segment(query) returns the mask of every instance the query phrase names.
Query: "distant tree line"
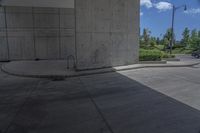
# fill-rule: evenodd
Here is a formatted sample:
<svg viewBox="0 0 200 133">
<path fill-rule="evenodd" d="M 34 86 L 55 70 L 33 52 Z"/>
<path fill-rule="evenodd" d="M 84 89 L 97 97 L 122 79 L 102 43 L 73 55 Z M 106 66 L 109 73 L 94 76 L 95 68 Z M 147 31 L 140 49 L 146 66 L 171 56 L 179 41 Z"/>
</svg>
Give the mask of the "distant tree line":
<svg viewBox="0 0 200 133">
<path fill-rule="evenodd" d="M 152 48 L 156 46 L 161 45 L 163 46 L 163 50 L 168 50 L 170 45 L 171 40 L 172 32 L 171 28 L 167 29 L 166 33 L 161 37 L 163 38 L 155 37 L 151 36 L 151 31 L 149 29 L 145 28 L 143 31 L 142 35 L 140 37 L 140 47 L 146 49 Z M 174 41 L 173 45 L 174 44 L 173 48 L 188 48 L 193 49 L 195 50 L 200 49 L 200 31 L 199 31 L 196 29 L 190 30 L 189 28 L 185 28 L 182 34 L 182 39 L 181 41 L 177 41 L 173 40 Z"/>
</svg>

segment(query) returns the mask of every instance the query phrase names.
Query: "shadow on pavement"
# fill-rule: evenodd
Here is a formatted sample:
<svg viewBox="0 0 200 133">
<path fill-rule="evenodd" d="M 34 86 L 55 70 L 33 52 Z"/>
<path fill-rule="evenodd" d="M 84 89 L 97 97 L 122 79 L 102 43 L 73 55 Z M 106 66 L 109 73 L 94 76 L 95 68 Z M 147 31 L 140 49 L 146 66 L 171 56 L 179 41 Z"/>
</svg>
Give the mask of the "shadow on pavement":
<svg viewBox="0 0 200 133">
<path fill-rule="evenodd" d="M 9 76 L 1 80 L 0 85 L 0 126 L 3 133 L 199 133 L 200 129 L 200 113 L 199 111 L 160 93 L 140 83 L 118 73 L 106 73 L 108 74 L 103 74 L 79 77 L 67 79 L 64 81 L 54 81 L 39 79 L 18 78 Z"/>
</svg>

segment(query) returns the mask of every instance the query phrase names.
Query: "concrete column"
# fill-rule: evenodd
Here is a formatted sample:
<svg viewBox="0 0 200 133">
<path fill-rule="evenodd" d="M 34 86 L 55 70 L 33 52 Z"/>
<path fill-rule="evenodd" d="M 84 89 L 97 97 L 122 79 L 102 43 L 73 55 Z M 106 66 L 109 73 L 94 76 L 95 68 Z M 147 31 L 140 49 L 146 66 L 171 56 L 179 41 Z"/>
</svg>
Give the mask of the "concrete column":
<svg viewBox="0 0 200 133">
<path fill-rule="evenodd" d="M 135 63 L 138 61 L 139 36 L 139 0 L 80 0 L 76 0 L 75 4 L 76 12 L 76 34 L 77 56 L 77 69 L 89 69 L 123 65 L 127 65 Z"/>
</svg>

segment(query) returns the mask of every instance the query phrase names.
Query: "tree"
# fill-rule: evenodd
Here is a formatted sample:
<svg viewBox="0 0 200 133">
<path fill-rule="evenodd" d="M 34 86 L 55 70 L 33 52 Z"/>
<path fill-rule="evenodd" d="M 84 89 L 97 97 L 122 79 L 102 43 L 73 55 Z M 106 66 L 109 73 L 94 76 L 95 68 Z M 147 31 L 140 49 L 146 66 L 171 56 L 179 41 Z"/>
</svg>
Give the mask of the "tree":
<svg viewBox="0 0 200 133">
<path fill-rule="evenodd" d="M 191 45 L 191 49 L 192 48 L 195 50 L 200 50 L 200 38 L 196 38 L 196 39 L 192 41 Z"/>
<path fill-rule="evenodd" d="M 193 29 L 191 33 L 191 40 L 197 39 L 198 37 L 198 33 L 196 29 Z"/>
<path fill-rule="evenodd" d="M 156 44 L 158 45 L 162 44 L 160 42 L 160 38 L 158 36 L 156 39 Z"/>
<path fill-rule="evenodd" d="M 185 47 L 189 45 L 190 43 L 190 30 L 187 28 L 185 28 L 182 34 L 183 38 L 181 42 L 181 44 L 185 46 Z"/>
<path fill-rule="evenodd" d="M 155 47 L 156 44 L 157 46 L 156 39 L 155 37 L 151 37 L 150 40 L 150 47 L 153 47 L 151 48 Z"/>
<path fill-rule="evenodd" d="M 143 39 L 143 41 L 144 45 L 149 46 L 150 44 L 150 34 L 151 32 L 146 28 L 144 28 L 142 37 Z"/>
<path fill-rule="evenodd" d="M 165 47 L 166 48 L 164 49 L 169 48 L 172 37 L 172 29 L 170 28 L 168 29 L 167 29 L 166 33 L 164 35 L 163 39 L 163 43 Z"/>
<path fill-rule="evenodd" d="M 198 31 L 198 38 L 200 38 L 200 31 Z"/>
<path fill-rule="evenodd" d="M 198 33 L 196 29 L 194 29 L 193 31 L 192 29 L 190 42 L 191 44 L 191 48 L 196 49 L 194 50 L 199 49 L 200 49 L 200 39 Z"/>
</svg>

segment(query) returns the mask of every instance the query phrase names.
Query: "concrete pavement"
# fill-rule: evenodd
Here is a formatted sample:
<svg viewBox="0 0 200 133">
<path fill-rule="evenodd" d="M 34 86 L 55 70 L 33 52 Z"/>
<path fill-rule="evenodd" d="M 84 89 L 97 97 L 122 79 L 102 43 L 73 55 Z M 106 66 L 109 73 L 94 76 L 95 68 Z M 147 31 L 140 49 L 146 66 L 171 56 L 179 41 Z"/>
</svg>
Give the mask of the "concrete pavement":
<svg viewBox="0 0 200 133">
<path fill-rule="evenodd" d="M 199 98 L 200 94 L 200 65 L 194 67 L 172 68 L 155 68 L 141 69 L 94 75 L 71 78 L 63 81 L 53 81 L 45 79 L 40 79 L 16 77 L 0 72 L 0 129 L 2 133 L 148 133 L 199 133 L 200 129 L 200 102 Z"/>
<path fill-rule="evenodd" d="M 20 76 L 30 77 L 39 78 L 43 78 L 62 77 L 75 77 L 79 76 L 95 74 L 112 72 L 128 70 L 135 69 L 147 68 L 158 67 L 186 67 L 196 65 L 200 63 L 200 60 L 199 60 L 187 55 L 179 55 L 178 58 L 182 60 L 180 61 L 166 61 L 168 62 L 163 64 L 163 62 L 159 64 L 152 63 L 154 64 L 149 63 L 145 64 L 144 63 L 125 66 L 121 66 L 109 68 L 99 69 L 94 70 L 80 71 L 68 70 L 67 67 L 67 61 L 65 60 L 53 60 L 33 61 L 15 61 L 8 63 L 2 65 L 2 70 L 7 73 L 10 74 Z"/>
</svg>

